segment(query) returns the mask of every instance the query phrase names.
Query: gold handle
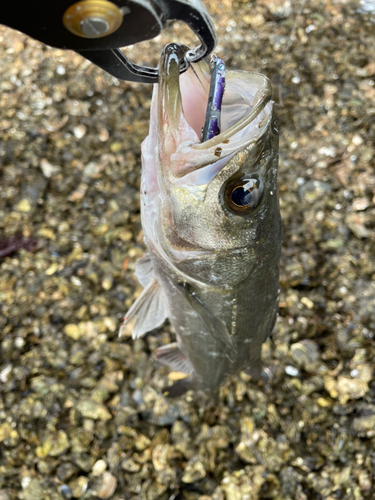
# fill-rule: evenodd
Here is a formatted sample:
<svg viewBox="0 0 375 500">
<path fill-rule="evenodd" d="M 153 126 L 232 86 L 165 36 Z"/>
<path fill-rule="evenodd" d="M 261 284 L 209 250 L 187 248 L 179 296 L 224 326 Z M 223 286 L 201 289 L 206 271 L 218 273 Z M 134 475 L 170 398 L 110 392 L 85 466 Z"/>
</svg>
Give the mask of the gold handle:
<svg viewBox="0 0 375 500">
<path fill-rule="evenodd" d="M 85 38 L 99 38 L 107 36 L 113 33 L 121 26 L 123 19 L 123 15 L 119 7 L 110 1 L 104 0 L 82 0 L 70 6 L 65 12 L 63 16 L 63 23 L 66 29 L 77 36 Z"/>
</svg>

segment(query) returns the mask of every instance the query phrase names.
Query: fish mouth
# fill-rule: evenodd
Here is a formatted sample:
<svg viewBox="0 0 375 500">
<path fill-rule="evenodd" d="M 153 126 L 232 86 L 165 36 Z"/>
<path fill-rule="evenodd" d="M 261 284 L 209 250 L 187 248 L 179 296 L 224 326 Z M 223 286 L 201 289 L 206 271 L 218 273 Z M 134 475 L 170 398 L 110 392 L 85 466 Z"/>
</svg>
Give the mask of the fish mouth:
<svg viewBox="0 0 375 500">
<path fill-rule="evenodd" d="M 259 139 L 265 131 L 271 120 L 273 104 L 271 100 L 272 92 L 268 78 L 261 74 L 238 71 L 226 71 L 226 86 L 222 106 L 221 120 L 222 128 L 221 133 L 202 143 L 199 138 L 204 124 L 210 84 L 210 72 L 208 64 L 203 61 L 191 65 L 187 71 L 180 75 L 180 64 L 188 47 L 174 43 L 166 46 L 161 57 L 159 67 L 159 79 L 157 103 L 157 116 L 158 130 L 159 158 L 164 166 L 162 175 L 169 175 L 172 182 L 178 182 L 179 179 L 190 184 L 206 184 L 229 160 L 233 154 Z"/>
</svg>

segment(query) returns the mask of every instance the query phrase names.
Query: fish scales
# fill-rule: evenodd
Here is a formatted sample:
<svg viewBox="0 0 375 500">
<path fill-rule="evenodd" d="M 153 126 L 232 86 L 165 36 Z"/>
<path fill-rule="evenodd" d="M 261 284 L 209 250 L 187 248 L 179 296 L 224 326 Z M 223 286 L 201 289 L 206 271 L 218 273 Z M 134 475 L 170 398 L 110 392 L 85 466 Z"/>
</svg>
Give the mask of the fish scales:
<svg viewBox="0 0 375 500">
<path fill-rule="evenodd" d="M 279 287 L 279 263 L 282 233 L 277 189 L 278 135 L 268 78 L 256 73 L 226 70 L 226 86 L 221 115 L 222 127 L 220 134 L 202 143 L 198 140 L 203 123 L 210 83 L 209 67 L 203 62 L 196 64 L 183 75 L 179 76 L 179 62 L 188 48 L 177 44 L 170 44 L 164 49 L 159 66 L 159 84 L 155 86 L 151 109 L 150 132 L 142 145 L 142 223 L 149 252 L 136 267 L 136 275 L 145 289 L 128 312 L 124 325 L 133 322 L 133 337 L 138 337 L 160 326 L 168 317 L 176 333 L 177 342 L 159 349 L 156 355 L 161 363 L 169 365 L 171 370 L 185 373 L 186 377 L 167 389 L 169 396 L 178 396 L 191 388 L 213 390 L 241 369 L 259 377 L 261 366 L 261 346 L 272 330 L 277 316 Z"/>
</svg>

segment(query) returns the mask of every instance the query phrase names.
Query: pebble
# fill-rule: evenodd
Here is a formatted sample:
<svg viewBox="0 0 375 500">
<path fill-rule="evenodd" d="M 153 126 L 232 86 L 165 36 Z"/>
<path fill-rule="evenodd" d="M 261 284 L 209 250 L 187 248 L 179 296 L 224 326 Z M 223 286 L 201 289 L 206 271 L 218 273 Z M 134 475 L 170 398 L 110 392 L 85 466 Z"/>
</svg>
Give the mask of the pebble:
<svg viewBox="0 0 375 500">
<path fill-rule="evenodd" d="M 89 481 L 87 477 L 85 476 L 78 476 L 78 477 L 70 482 L 69 481 L 69 486 L 71 491 L 74 498 L 81 498 L 85 493 L 88 487 L 88 483 Z"/>
<path fill-rule="evenodd" d="M 91 418 L 95 420 L 104 420 L 102 421 L 111 420 L 112 416 L 105 405 L 87 398 L 83 398 L 78 401 L 76 406 L 77 410 L 81 413 L 83 417 L 87 418 Z"/>
<path fill-rule="evenodd" d="M 11 429 L 10 424 L 6 422 L 1 424 L 0 425 L 0 443 L 4 442 L 10 435 Z"/>
<path fill-rule="evenodd" d="M 369 437 L 375 437 L 375 404 L 361 404 L 357 410 L 358 417 L 357 415 L 353 420 L 352 425 L 353 430 L 357 433 Z"/>
<path fill-rule="evenodd" d="M 365 214 L 361 212 L 349 214 L 345 217 L 345 221 L 348 227 L 358 239 L 365 238 L 369 238 L 372 234 L 370 230 L 365 226 L 366 221 Z"/>
<path fill-rule="evenodd" d="M 205 468 L 201 462 L 198 457 L 193 457 L 187 464 L 184 473 L 182 477 L 182 481 L 186 483 L 193 483 L 202 479 L 206 476 L 206 472 Z"/>
<path fill-rule="evenodd" d="M 12 365 L 10 364 L 8 364 L 1 370 L 0 375 L 0 381 L 4 383 L 7 382 L 7 381 L 12 370 Z"/>
<path fill-rule="evenodd" d="M 45 498 L 46 491 L 44 490 L 42 481 L 38 478 L 27 478 L 27 481 L 22 481 L 23 491 L 17 496 L 21 500 L 34 500 L 38 499 Z"/>
<path fill-rule="evenodd" d="M 25 340 L 21 337 L 16 337 L 14 341 L 14 345 L 17 349 L 21 349 L 25 344 Z"/>
<path fill-rule="evenodd" d="M 106 470 L 107 466 L 106 462 L 105 461 L 101 459 L 102 460 L 98 460 L 94 465 L 92 469 L 92 475 L 95 476 L 100 476 Z"/>
<path fill-rule="evenodd" d="M 24 212 L 25 213 L 30 212 L 31 208 L 32 208 L 29 200 L 27 199 L 23 199 L 18 203 L 17 207 L 20 212 Z"/>
<path fill-rule="evenodd" d="M 302 297 L 301 299 L 301 303 L 307 307 L 309 309 L 313 309 L 314 305 L 313 301 L 312 301 L 307 297 Z"/>
<path fill-rule="evenodd" d="M 51 276 L 56 273 L 59 268 L 59 266 L 56 262 L 49 267 L 48 268 L 45 272 L 45 273 L 47 276 Z"/>
<path fill-rule="evenodd" d="M 79 139 L 83 138 L 86 134 L 87 130 L 87 127 L 84 125 L 79 125 L 75 127 L 74 127 L 73 131 L 76 138 Z"/>
<path fill-rule="evenodd" d="M 43 443 L 42 445 L 36 448 L 36 454 L 39 458 L 43 458 L 49 456 L 57 457 L 63 454 L 68 448 L 70 444 L 67 434 L 63 431 L 59 431 L 55 434 L 50 434 Z"/>
<path fill-rule="evenodd" d="M 64 66 L 60 64 L 60 65 L 57 66 L 56 70 L 57 74 L 61 75 L 65 75 L 66 71 Z"/>
<path fill-rule="evenodd" d="M 66 500 L 70 500 L 74 498 L 73 495 L 73 494 L 69 486 L 65 484 L 63 484 L 62 486 L 61 484 L 60 491 L 61 493 Z"/>
<path fill-rule="evenodd" d="M 129 472 L 136 472 L 140 471 L 141 467 L 141 465 L 135 462 L 130 458 L 125 458 L 121 463 L 121 468 L 126 471 Z"/>
<path fill-rule="evenodd" d="M 40 167 L 43 173 L 46 178 L 50 178 L 54 175 L 58 174 L 61 170 L 61 167 L 57 165 L 52 165 L 48 160 L 44 159 L 42 159 L 40 163 Z"/>
<path fill-rule="evenodd" d="M 332 398 L 338 398 L 341 404 L 344 404 L 351 399 L 358 399 L 362 397 L 366 394 L 369 389 L 368 384 L 365 380 L 355 379 L 347 376 L 341 375 L 336 379 L 327 375 L 324 379 L 324 384 L 326 389 L 329 393 Z"/>
<path fill-rule="evenodd" d="M 307 371 L 314 372 L 317 367 L 319 363 L 319 352 L 318 347 L 316 343 L 310 340 L 305 340 L 291 345 L 291 355 L 293 359 L 298 365 L 302 367 Z"/>
<path fill-rule="evenodd" d="M 97 497 L 104 499 L 111 498 L 115 491 L 117 487 L 117 480 L 115 476 L 108 472 L 104 472 L 102 480 L 102 484 L 100 488 L 97 493 Z"/>
<path fill-rule="evenodd" d="M 297 377 L 299 374 L 299 370 L 297 368 L 290 365 L 287 365 L 285 368 L 285 373 L 290 376 L 295 377 Z"/>
<path fill-rule="evenodd" d="M 114 142 L 110 145 L 110 149 L 112 153 L 117 153 L 123 149 L 123 144 L 120 142 Z"/>
<path fill-rule="evenodd" d="M 64 331 L 66 334 L 68 336 L 74 340 L 76 341 L 80 339 L 84 334 L 85 333 L 83 329 L 84 328 L 79 328 L 78 325 L 74 324 L 69 324 L 64 327 Z"/>
<path fill-rule="evenodd" d="M 109 135 L 108 130 L 104 129 L 101 129 L 99 133 L 99 139 L 101 142 L 105 142 L 109 139 Z"/>
<path fill-rule="evenodd" d="M 370 201 L 366 198 L 362 197 L 363 198 L 358 198 L 354 200 L 353 201 L 351 206 L 352 210 L 357 211 L 362 211 L 367 209 L 370 205 Z"/>
</svg>

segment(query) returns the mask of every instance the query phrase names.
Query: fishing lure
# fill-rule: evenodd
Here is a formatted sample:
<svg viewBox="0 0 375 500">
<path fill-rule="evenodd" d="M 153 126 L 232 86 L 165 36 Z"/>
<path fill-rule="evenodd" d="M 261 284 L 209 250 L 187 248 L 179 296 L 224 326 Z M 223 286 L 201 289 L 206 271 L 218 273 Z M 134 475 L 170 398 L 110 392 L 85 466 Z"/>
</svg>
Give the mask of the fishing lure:
<svg viewBox="0 0 375 500">
<path fill-rule="evenodd" d="M 204 142 L 221 133 L 221 110 L 225 86 L 225 65 L 223 61 L 215 55 L 212 55 L 210 64 L 211 78 L 208 101 L 205 122 L 202 132 L 201 142 Z"/>
</svg>

